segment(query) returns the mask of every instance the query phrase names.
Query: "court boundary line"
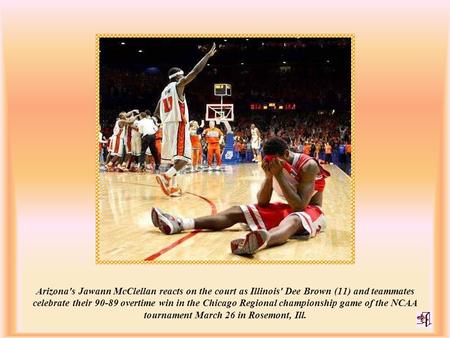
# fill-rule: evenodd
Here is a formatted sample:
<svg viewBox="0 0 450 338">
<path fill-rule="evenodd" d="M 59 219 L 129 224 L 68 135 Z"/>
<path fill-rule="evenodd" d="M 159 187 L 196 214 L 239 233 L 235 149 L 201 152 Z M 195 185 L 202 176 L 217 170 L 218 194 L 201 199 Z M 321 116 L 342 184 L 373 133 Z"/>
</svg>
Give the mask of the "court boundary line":
<svg viewBox="0 0 450 338">
<path fill-rule="evenodd" d="M 181 244 L 194 236 L 199 233 L 203 231 L 199 230 L 194 230 L 176 241 L 168 245 L 162 249 L 144 259 L 144 261 L 152 261 L 158 258 L 167 252 Z"/>
<path fill-rule="evenodd" d="M 153 261 L 172 249 L 183 243 L 189 239 L 193 237 L 199 233 L 203 231 L 199 229 L 197 229 L 192 231 L 176 241 L 172 243 L 160 250 L 144 259 L 144 261 Z M 217 214 L 217 208 L 214 202 L 206 197 L 189 192 L 185 192 L 185 194 L 187 194 L 195 196 L 202 199 L 207 202 L 210 206 L 211 208 L 211 214 L 213 215 Z"/>
<path fill-rule="evenodd" d="M 197 234 L 204 231 L 197 229 L 187 234 L 181 238 L 170 244 L 164 247 L 160 250 L 153 254 L 145 258 L 144 261 L 149 262 L 155 260 L 167 252 L 193 237 Z M 217 208 L 214 202 L 208 198 L 191 192 L 185 192 L 185 193 L 199 198 L 205 201 L 210 205 L 211 209 L 211 215 L 217 214 Z M 159 188 L 159 186 L 150 184 L 139 183 L 135 182 L 117 182 L 120 183 L 129 184 L 140 185 L 148 187 Z"/>
<path fill-rule="evenodd" d="M 290 265 L 347 265 L 355 263 L 353 252 L 352 251 L 351 258 L 343 259 L 344 258 L 332 260 L 328 259 L 296 260 L 284 260 L 280 259 L 262 260 L 257 260 L 253 259 L 244 263 L 240 260 L 217 260 L 213 259 L 203 260 L 156 260 L 159 256 L 152 260 L 99 260 L 97 264 L 111 265 L 120 264 L 166 264 L 170 265 L 185 264 L 213 264 L 238 265 L 242 264 L 261 265 L 277 265 L 281 264 Z M 211 205 L 212 209 L 216 208 L 214 202 L 203 196 L 189 192 L 185 192 L 185 194 L 193 195 L 205 200 Z M 156 188 L 160 187 L 156 185 L 133 182 L 116 182 L 123 184 L 130 184 L 139 185 Z M 179 239 L 180 244 L 186 240 L 194 236 L 193 235 L 184 240 L 183 238 L 189 236 L 192 232 Z M 200 232 L 205 232 L 201 230 L 197 231 L 195 231 L 195 235 Z"/>
<path fill-rule="evenodd" d="M 349 179 L 350 180 L 352 180 L 352 176 L 349 175 L 337 165 L 333 164 L 333 167 L 335 167 L 339 169 L 343 174 L 344 172 L 345 177 Z M 329 164 L 330 166 L 332 165 L 330 164 Z"/>
</svg>

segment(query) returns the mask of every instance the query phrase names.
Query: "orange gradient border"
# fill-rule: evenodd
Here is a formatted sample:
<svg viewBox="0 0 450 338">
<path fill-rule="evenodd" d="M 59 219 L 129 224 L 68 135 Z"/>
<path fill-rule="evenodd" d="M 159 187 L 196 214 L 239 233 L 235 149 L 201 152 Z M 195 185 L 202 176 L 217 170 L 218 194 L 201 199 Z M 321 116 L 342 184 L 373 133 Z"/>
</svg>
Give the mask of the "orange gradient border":
<svg viewBox="0 0 450 338">
<path fill-rule="evenodd" d="M 437 184 L 437 192 L 435 210 L 434 235 L 434 315 L 438 320 L 439 324 L 434 327 L 435 331 L 431 333 L 381 333 L 286 333 L 119 333 L 20 333 L 16 331 L 17 323 L 16 313 L 17 309 L 17 280 L 16 269 L 17 257 L 16 252 L 17 248 L 16 237 L 16 215 L 12 171 L 10 166 L 6 166 L 4 175 L 5 185 L 5 216 L 4 241 L 3 246 L 5 254 L 4 261 L 5 274 L 4 293 L 4 318 L 5 324 L 4 335 L 18 337 L 133 337 L 172 337 L 176 336 L 187 337 L 205 337 L 209 336 L 224 337 L 273 337 L 277 336 L 288 337 L 325 337 L 329 336 L 346 337 L 405 337 L 428 336 L 443 336 L 448 334 L 447 311 L 447 295 L 448 291 L 447 270 L 447 230 L 445 226 L 447 219 L 447 192 L 446 188 L 447 178 L 447 170 L 446 165 L 447 161 L 445 145 L 447 134 L 446 126 L 445 125 L 438 131 L 441 142 L 439 172 Z M 6 115 L 5 120 L 5 137 L 6 141 L 5 150 L 5 163 L 10 163 L 11 156 L 9 152 L 10 136 L 9 122 Z M 354 129 L 352 129 L 352 141 L 354 141 Z M 354 96 L 352 92 L 352 113 Z M 232 36 L 234 35 L 222 34 L 220 36 Z M 445 123 L 445 115 L 441 120 Z"/>
</svg>

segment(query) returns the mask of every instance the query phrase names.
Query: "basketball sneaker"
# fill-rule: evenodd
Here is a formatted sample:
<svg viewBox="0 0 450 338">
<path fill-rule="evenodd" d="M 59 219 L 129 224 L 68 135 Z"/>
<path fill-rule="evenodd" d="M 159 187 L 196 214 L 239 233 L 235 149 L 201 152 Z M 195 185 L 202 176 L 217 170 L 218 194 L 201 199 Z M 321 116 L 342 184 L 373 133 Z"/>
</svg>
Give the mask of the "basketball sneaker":
<svg viewBox="0 0 450 338">
<path fill-rule="evenodd" d="M 180 187 L 176 186 L 177 187 L 170 187 L 169 190 L 169 196 L 172 197 L 181 197 L 182 193 L 182 191 Z"/>
<path fill-rule="evenodd" d="M 167 235 L 178 233 L 182 232 L 181 219 L 168 214 L 157 208 L 152 208 L 151 215 L 152 221 L 154 226 L 160 229 L 160 231 Z"/>
<path fill-rule="evenodd" d="M 248 233 L 244 239 L 238 239 L 234 240 L 230 243 L 231 245 L 231 250 L 233 254 L 240 255 L 253 255 L 257 251 L 262 248 L 267 244 L 269 231 L 262 229 L 256 231 Z"/>
<path fill-rule="evenodd" d="M 170 188 L 170 177 L 169 177 L 163 173 L 164 174 L 160 174 L 156 175 L 156 179 L 162 190 L 167 196 L 170 196 L 171 193 Z"/>
<path fill-rule="evenodd" d="M 127 167 L 123 165 L 120 165 L 120 163 L 117 167 L 120 173 L 121 172 L 127 172 L 129 171 Z"/>
</svg>

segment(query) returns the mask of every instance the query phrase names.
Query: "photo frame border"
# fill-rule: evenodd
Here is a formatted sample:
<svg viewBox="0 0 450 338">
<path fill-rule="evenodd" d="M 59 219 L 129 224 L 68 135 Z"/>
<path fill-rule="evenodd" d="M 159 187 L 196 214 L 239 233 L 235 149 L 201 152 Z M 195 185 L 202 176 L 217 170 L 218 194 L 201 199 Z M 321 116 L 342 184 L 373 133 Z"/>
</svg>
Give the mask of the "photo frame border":
<svg viewBox="0 0 450 338">
<path fill-rule="evenodd" d="M 282 34 L 227 34 L 222 34 L 96 34 L 96 123 L 95 148 L 96 174 L 95 197 L 96 205 L 95 258 L 96 264 L 106 265 L 137 264 L 160 264 L 164 265 L 191 264 L 204 264 L 208 265 L 225 264 L 233 265 L 288 264 L 295 264 L 314 265 L 318 264 L 333 265 L 343 265 L 354 264 L 356 259 L 355 248 L 355 180 L 356 182 L 355 163 L 357 160 L 357 153 L 355 125 L 355 70 L 356 56 L 355 33 L 300 34 L 294 34 L 290 33 Z M 223 260 L 160 260 L 156 259 L 152 260 L 105 260 L 100 258 L 100 225 L 101 221 L 100 202 L 100 167 L 98 159 L 98 135 L 100 131 L 100 38 L 225 38 L 229 39 L 234 38 L 349 38 L 351 41 L 351 65 L 350 69 L 351 73 L 350 89 L 351 101 L 351 141 L 352 147 L 351 176 L 345 175 L 349 178 L 351 186 L 350 198 L 351 208 L 351 239 L 350 258 L 342 260 L 250 260 L 243 261 Z"/>
</svg>

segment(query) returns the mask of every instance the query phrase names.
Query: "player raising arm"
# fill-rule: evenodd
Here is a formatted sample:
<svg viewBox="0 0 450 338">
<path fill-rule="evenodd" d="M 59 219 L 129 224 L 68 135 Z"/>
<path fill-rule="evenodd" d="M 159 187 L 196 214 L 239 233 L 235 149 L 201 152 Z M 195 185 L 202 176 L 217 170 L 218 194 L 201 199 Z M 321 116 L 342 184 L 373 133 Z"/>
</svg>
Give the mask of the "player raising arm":
<svg viewBox="0 0 450 338">
<path fill-rule="evenodd" d="M 163 136 L 162 145 L 162 161 L 171 163 L 173 165 L 166 173 L 156 176 L 157 181 L 166 195 L 174 197 L 181 196 L 181 189 L 176 185 L 175 178 L 177 174 L 187 163 L 191 161 L 192 151 L 189 128 L 189 113 L 185 95 L 185 87 L 196 78 L 199 73 L 203 70 L 209 60 L 217 51 L 214 43 L 212 47 L 208 52 L 185 77 L 184 72 L 179 68 L 174 67 L 169 70 L 169 78 L 170 82 L 163 90 L 159 101 L 156 108 L 155 115 L 159 116 L 162 123 Z"/>
</svg>

